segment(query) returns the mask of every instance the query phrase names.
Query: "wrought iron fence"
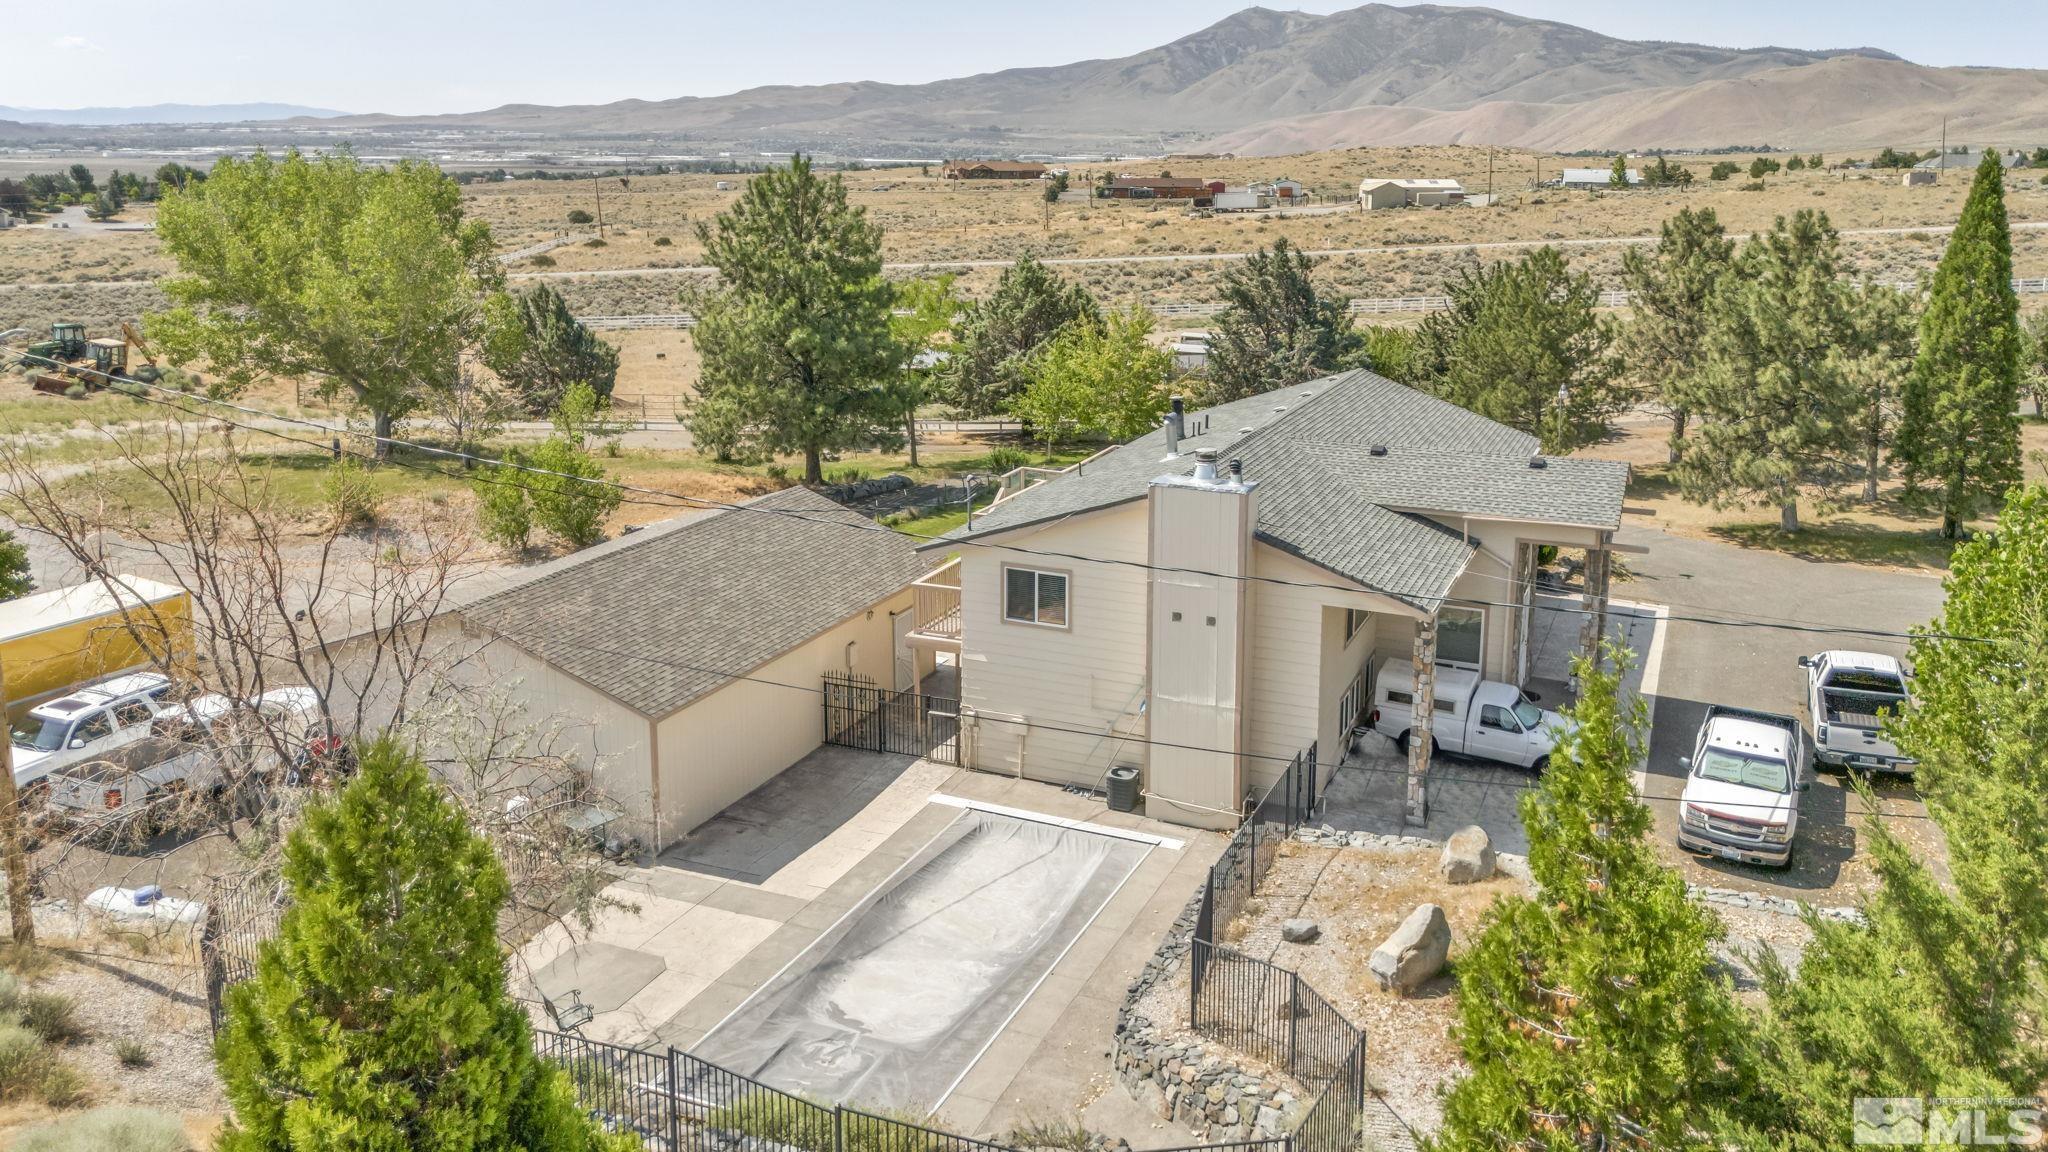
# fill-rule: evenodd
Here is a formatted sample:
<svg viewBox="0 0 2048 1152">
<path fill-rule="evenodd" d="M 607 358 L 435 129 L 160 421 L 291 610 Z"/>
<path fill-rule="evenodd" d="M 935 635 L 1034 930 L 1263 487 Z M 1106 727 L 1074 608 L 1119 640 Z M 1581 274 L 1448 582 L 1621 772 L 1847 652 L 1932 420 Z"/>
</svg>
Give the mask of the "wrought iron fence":
<svg viewBox="0 0 2048 1152">
<path fill-rule="evenodd" d="M 861 678 L 829 673 L 824 677 L 823 696 L 824 743 L 869 751 L 926 757 L 938 763 L 959 764 L 959 708 L 957 699 L 925 694 L 912 689 L 889 692 Z"/>
<path fill-rule="evenodd" d="M 565 1070 L 582 1107 L 611 1132 L 634 1132 L 645 1142 L 674 1150 L 680 1148 L 681 1118 L 672 1078 L 675 1065 L 672 1055 L 609 1044 L 575 1035 L 536 1029 L 532 1039 L 537 1056 Z"/>
<path fill-rule="evenodd" d="M 211 1026 L 217 1033 L 221 1025 L 226 989 L 254 977 L 260 946 L 277 934 L 286 902 L 281 887 L 243 884 L 231 886 L 216 883 L 208 893 L 200 945 L 201 959 Z"/>
</svg>

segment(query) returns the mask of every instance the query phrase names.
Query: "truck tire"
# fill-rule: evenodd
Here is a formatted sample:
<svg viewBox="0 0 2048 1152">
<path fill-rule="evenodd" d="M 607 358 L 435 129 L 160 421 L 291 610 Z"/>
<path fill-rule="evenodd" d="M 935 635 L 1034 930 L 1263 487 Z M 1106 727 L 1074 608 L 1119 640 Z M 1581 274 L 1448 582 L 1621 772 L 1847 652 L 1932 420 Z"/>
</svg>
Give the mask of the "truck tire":
<svg viewBox="0 0 2048 1152">
<path fill-rule="evenodd" d="M 1395 743 L 1399 752 L 1404 756 L 1409 752 L 1411 730 L 1405 730 L 1396 738 Z M 1430 752 L 1433 759 L 1440 750 L 1440 744 L 1431 736 Z"/>
<path fill-rule="evenodd" d="M 1534 775 L 1540 776 L 1548 772 L 1551 757 L 1547 754 L 1538 757 L 1531 765 L 1531 770 Z"/>
</svg>

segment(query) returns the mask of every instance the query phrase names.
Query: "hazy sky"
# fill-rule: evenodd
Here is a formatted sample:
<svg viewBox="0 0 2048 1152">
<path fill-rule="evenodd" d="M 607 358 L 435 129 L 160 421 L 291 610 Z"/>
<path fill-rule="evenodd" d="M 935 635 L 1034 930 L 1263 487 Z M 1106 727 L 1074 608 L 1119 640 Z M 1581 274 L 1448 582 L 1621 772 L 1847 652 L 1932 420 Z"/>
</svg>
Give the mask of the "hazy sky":
<svg viewBox="0 0 2048 1152">
<path fill-rule="evenodd" d="M 463 0 L 120 0 L 83 6 L 0 0 L 0 41 L 11 48 L 0 67 L 0 104 L 31 107 L 276 101 L 360 111 L 425 112 L 474 110 L 508 102 L 561 104 L 722 94 L 751 86 L 863 79 L 915 82 L 1005 68 L 1123 55 L 1182 36 L 1247 5 L 1244 0 L 1183 0 L 1169 5 L 1096 0 Z M 1731 46 L 1880 47 L 1925 64 L 2048 67 L 2048 3 L 2043 0 L 1720 0 L 1682 4 L 1667 0 L 1499 0 L 1492 6 L 1628 38 L 1684 40 Z M 1321 1 L 1307 10 L 1330 11 L 1351 5 Z"/>
</svg>

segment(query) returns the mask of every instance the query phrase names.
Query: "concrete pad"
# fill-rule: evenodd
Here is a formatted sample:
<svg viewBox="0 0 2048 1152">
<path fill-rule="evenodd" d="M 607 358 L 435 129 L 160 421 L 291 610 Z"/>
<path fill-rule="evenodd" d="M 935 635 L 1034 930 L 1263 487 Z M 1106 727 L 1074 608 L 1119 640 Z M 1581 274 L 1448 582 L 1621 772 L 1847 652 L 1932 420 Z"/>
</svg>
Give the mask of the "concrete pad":
<svg viewBox="0 0 2048 1152">
<path fill-rule="evenodd" d="M 960 1093 L 948 1097 L 929 1122 L 948 1131 L 964 1135 L 991 1137 L 997 1134 L 986 1129 L 986 1120 L 995 1106 L 993 1101 Z"/>
<path fill-rule="evenodd" d="M 809 900 L 732 882 L 722 886 L 699 902 L 701 907 L 743 914 L 751 917 L 783 923 L 809 905 Z"/>
<path fill-rule="evenodd" d="M 688 871 L 761 885 L 810 852 L 857 815 L 917 762 L 913 757 L 882 755 L 827 745 L 803 758 L 718 814 L 660 855 L 661 862 Z M 815 877 L 800 877 L 801 882 L 817 884 Z"/>
<path fill-rule="evenodd" d="M 754 989 L 764 985 L 814 942 L 819 934 L 813 930 L 785 925 L 754 948 L 719 977 L 720 982 Z"/>
<path fill-rule="evenodd" d="M 575 947 L 533 973 L 533 985 L 549 1000 L 566 1005 L 573 990 L 579 994 L 583 1003 L 599 1013 L 611 1012 L 619 1008 L 664 971 L 663 958 L 649 953 L 599 942 L 590 942 Z"/>
<path fill-rule="evenodd" d="M 678 1013 L 712 983 L 704 978 L 681 972 L 667 971 L 656 977 L 616 1011 L 601 1013 L 585 1027 L 584 1034 L 594 1040 L 636 1046 L 644 1043 L 661 1024 Z"/>
<path fill-rule="evenodd" d="M 1016 1076 L 1019 1069 L 1027 1064 L 1041 1042 L 1041 1036 L 1006 1028 L 986 1049 L 960 1080 L 954 1094 L 977 1097 L 993 1102 Z"/>
<path fill-rule="evenodd" d="M 644 942 L 643 949 L 666 960 L 668 969 L 715 980 L 774 932 L 779 925 L 774 921 L 701 905 L 690 910 L 673 923 Z"/>
<path fill-rule="evenodd" d="M 657 865 L 653 868 L 638 871 L 620 880 L 617 886 L 633 891 L 694 904 L 703 900 L 724 886 L 728 882 L 723 879 Z"/>
<path fill-rule="evenodd" d="M 751 995 L 751 990 L 728 984 L 714 982 L 686 1004 L 682 1010 L 655 1029 L 653 1040 L 660 1044 L 672 1044 L 679 1048 L 688 1048 L 728 1015 Z"/>
<path fill-rule="evenodd" d="M 1007 1025 L 1005 1033 L 1015 1032 L 1027 1036 L 1043 1037 L 1066 1012 L 1074 997 L 1085 983 L 1083 977 L 1056 971 L 1043 981 Z"/>
</svg>

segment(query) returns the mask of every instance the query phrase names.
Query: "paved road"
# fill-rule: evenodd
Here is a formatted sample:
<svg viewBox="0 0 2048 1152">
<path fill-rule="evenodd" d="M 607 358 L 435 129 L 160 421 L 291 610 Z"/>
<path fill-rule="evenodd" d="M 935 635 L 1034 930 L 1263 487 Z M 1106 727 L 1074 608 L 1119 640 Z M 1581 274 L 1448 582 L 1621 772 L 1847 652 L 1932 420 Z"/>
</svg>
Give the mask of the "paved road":
<svg viewBox="0 0 2048 1152">
<path fill-rule="evenodd" d="M 1804 676 L 1798 656 L 1834 647 L 1904 654 L 1906 642 L 1805 631 L 1729 627 L 1674 618 L 1692 616 L 1733 619 L 1774 618 L 1780 622 L 1901 632 L 1934 618 L 1943 600 L 1937 578 L 1856 565 L 1809 561 L 1782 554 L 1678 536 L 1631 524 L 1618 535 L 1623 543 L 1647 546 L 1648 555 L 1627 557 L 1634 581 L 1616 587 L 1618 596 L 1670 606 L 1656 690 L 1657 702 L 1646 789 L 1657 824 L 1656 834 L 1695 882 L 1760 891 L 1827 904 L 1846 904 L 1871 880 L 1867 867 L 1846 865 L 1858 849 L 1859 835 L 1849 814 L 1861 806 L 1838 774 L 1823 771 L 1804 799 L 1793 868 L 1785 873 L 1693 858 L 1675 849 L 1676 798 L 1684 784 L 1678 758 L 1688 755 L 1708 702 L 1753 707 L 1803 716 Z M 1916 817 L 1925 812 L 1909 788 L 1890 782 L 1880 789 L 1887 809 Z M 1893 824 L 1915 843 L 1931 842 L 1932 825 L 1909 818 Z"/>
</svg>

